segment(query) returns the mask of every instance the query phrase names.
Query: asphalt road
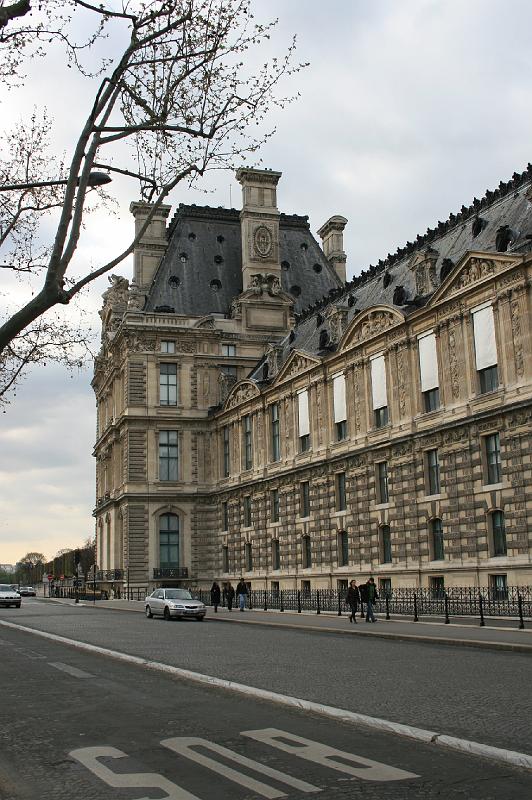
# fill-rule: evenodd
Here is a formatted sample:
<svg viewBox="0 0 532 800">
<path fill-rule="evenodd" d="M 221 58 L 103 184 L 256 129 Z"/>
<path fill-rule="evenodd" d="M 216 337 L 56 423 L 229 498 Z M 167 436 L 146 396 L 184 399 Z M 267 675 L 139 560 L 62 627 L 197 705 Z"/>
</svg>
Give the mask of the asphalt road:
<svg viewBox="0 0 532 800">
<path fill-rule="evenodd" d="M 532 796 L 532 774 L 403 738 L 294 711 L 217 689 L 205 688 L 133 665 L 3 627 L 0 631 L 2 698 L 2 725 L 0 729 L 0 800 L 72 800 L 127 800 L 169 798 L 173 800 L 247 800 L 264 797 L 302 798 L 311 795 L 328 800 L 351 798 L 410 800 L 441 798 L 452 800 L 518 800 Z M 151 637 L 174 637 L 211 637 L 215 625 L 160 623 L 153 625 Z M 60 619 L 58 611 L 32 618 L 43 625 Z M 134 616 L 124 615 L 114 634 L 134 624 Z M 71 610 L 63 610 L 63 622 L 73 618 Z"/>
</svg>

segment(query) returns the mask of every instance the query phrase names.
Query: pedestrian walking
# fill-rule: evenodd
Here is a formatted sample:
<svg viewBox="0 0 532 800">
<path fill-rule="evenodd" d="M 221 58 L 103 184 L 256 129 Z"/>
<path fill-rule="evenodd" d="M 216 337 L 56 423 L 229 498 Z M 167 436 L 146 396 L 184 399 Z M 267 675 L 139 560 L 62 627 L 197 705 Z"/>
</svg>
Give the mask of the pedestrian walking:
<svg viewBox="0 0 532 800">
<path fill-rule="evenodd" d="M 357 623 L 356 615 L 358 608 L 360 600 L 360 592 L 355 580 L 353 579 L 350 583 L 346 597 L 346 601 L 350 608 L 351 612 L 349 619 L 351 623 Z"/>
<path fill-rule="evenodd" d="M 248 590 L 247 586 L 242 577 L 241 577 L 237 586 L 236 592 L 240 610 L 242 613 L 245 609 L 246 598 L 248 594 Z"/>
<path fill-rule="evenodd" d="M 364 591 L 362 598 L 367 603 L 366 618 L 366 622 L 370 622 L 374 623 L 377 621 L 373 610 L 375 602 L 378 598 L 377 588 L 373 577 L 370 577 L 366 584 L 364 586 Z"/>
<path fill-rule="evenodd" d="M 217 609 L 219 604 L 220 604 L 221 594 L 220 588 L 217 582 L 213 582 L 210 592 L 211 598 L 211 603 L 214 608 L 214 612 L 217 613 Z"/>
<path fill-rule="evenodd" d="M 228 611 L 232 612 L 232 608 L 235 595 L 235 590 L 230 581 L 226 586 L 224 590 L 227 603 Z"/>
</svg>

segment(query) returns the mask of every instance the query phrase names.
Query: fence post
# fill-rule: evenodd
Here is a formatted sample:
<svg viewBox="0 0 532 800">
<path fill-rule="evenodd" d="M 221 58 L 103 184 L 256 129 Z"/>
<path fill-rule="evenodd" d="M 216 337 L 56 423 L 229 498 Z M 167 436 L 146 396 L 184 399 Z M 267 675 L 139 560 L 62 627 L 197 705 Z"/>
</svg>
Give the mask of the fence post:
<svg viewBox="0 0 532 800">
<path fill-rule="evenodd" d="M 319 590 L 316 590 L 317 608 L 317 615 L 320 615 L 321 613 L 320 602 L 320 595 Z"/>
<path fill-rule="evenodd" d="M 297 603 L 298 607 L 297 609 L 298 613 L 301 613 L 302 610 L 301 605 L 301 593 L 299 589 L 297 592 Z"/>
<path fill-rule="evenodd" d="M 518 628 L 521 630 L 524 629 L 524 621 L 523 616 L 522 599 L 520 594 L 518 590 L 517 593 L 518 606 L 519 620 L 519 624 Z"/>
<path fill-rule="evenodd" d="M 253 591 L 251 589 L 249 592 L 249 610 L 252 610 L 253 607 L 252 596 Z"/>
<path fill-rule="evenodd" d="M 415 591 L 413 595 L 414 615 L 414 620 L 412 621 L 416 622 L 419 621 L 417 607 L 417 597 Z"/>
<path fill-rule="evenodd" d="M 485 626 L 483 607 L 483 600 L 482 593 L 479 589 L 479 607 L 480 621 L 480 625 L 481 627 Z"/>
<path fill-rule="evenodd" d="M 341 605 L 341 595 L 339 591 L 338 594 L 338 616 L 340 617 L 342 616 Z"/>
<path fill-rule="evenodd" d="M 390 620 L 389 605 L 389 598 L 387 592 L 385 596 L 386 616 L 386 620 Z"/>
<path fill-rule="evenodd" d="M 280 590 L 280 612 L 284 612 L 283 599 L 283 590 Z"/>
<path fill-rule="evenodd" d="M 445 624 L 449 624 L 450 623 L 448 609 L 448 596 L 446 591 L 444 594 L 444 598 L 445 618 Z"/>
<path fill-rule="evenodd" d="M 264 611 L 266 611 L 268 610 L 267 599 L 267 591 L 265 588 L 264 593 Z"/>
</svg>

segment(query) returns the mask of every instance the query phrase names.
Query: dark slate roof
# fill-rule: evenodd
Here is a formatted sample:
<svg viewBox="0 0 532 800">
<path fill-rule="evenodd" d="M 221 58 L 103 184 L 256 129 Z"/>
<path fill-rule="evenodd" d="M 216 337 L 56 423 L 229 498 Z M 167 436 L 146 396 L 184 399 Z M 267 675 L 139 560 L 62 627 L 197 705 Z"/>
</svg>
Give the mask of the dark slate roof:
<svg viewBox="0 0 532 800">
<path fill-rule="evenodd" d="M 384 304 L 392 306 L 396 286 L 404 286 L 408 300 L 416 302 L 397 306 L 406 316 L 430 298 L 416 298 L 415 274 L 409 267 L 414 255 L 430 247 L 438 253 L 436 272 L 440 283 L 448 272 L 469 251 L 497 252 L 496 238 L 499 227 L 508 225 L 512 238 L 506 252 L 522 253 L 532 250 L 532 164 L 521 174 L 514 173 L 511 181 L 500 184 L 498 190 L 486 192 L 482 200 L 475 199 L 469 208 L 463 206 L 459 214 L 451 214 L 449 219 L 407 245 L 349 281 L 342 290 L 324 297 L 310 308 L 306 308 L 299 317 L 291 341 L 286 337 L 281 344 L 283 350 L 281 364 L 287 359 L 293 348 L 315 355 L 324 355 L 319 347 L 321 330 L 328 330 L 325 318 L 321 325 L 317 325 L 331 303 L 348 308 L 348 325 L 358 312 L 375 305 Z M 262 378 L 262 361 L 249 377 L 260 382 Z M 475 236 L 472 227 L 477 216 L 481 223 L 481 231 Z M 384 287 L 384 274 L 389 276 Z"/>
<path fill-rule="evenodd" d="M 145 311 L 153 311 L 157 308 L 166 307 L 181 315 L 201 316 L 211 313 L 229 314 L 232 300 L 242 292 L 242 249 L 239 210 L 181 205 L 171 222 L 168 232 L 168 247 L 155 276 L 148 294 Z M 282 288 L 295 298 L 294 311 L 299 314 L 307 305 L 315 302 L 330 290 L 343 286 L 310 231 L 308 217 L 280 214 L 280 259 L 282 266 Z"/>
</svg>

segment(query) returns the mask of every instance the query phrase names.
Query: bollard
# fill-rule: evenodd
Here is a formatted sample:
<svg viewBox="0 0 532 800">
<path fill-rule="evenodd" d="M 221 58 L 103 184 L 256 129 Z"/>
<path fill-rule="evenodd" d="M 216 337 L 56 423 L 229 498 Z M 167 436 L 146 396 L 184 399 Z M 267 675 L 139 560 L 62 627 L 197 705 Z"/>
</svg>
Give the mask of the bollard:
<svg viewBox="0 0 532 800">
<path fill-rule="evenodd" d="M 481 591 L 479 591 L 479 607 L 480 621 L 480 625 L 481 627 L 485 626 L 484 616 L 483 609 L 483 599 Z"/>
<path fill-rule="evenodd" d="M 319 590 L 316 590 L 317 606 L 317 615 L 319 615 L 321 614 L 320 601 L 320 595 Z"/>
<path fill-rule="evenodd" d="M 342 616 L 341 605 L 341 597 L 339 592 L 338 597 L 338 616 L 340 617 Z"/>
<path fill-rule="evenodd" d="M 448 609 L 448 597 L 446 592 L 445 591 L 444 598 L 445 618 L 445 624 L 449 624 L 450 623 Z"/>
<path fill-rule="evenodd" d="M 522 600 L 521 596 L 519 592 L 517 592 L 518 607 L 519 617 L 519 624 L 518 628 L 521 630 L 525 628 L 524 623 L 523 615 Z"/>
<path fill-rule="evenodd" d="M 297 602 L 298 606 L 297 610 L 300 614 L 302 610 L 301 605 L 301 593 L 299 589 L 297 592 Z"/>
<path fill-rule="evenodd" d="M 390 620 L 389 605 L 389 598 L 387 593 L 385 597 L 386 613 L 386 620 Z"/>
<path fill-rule="evenodd" d="M 413 621 L 415 622 L 419 621 L 417 609 L 417 597 L 415 591 L 413 595 L 414 613 L 414 619 Z"/>
<path fill-rule="evenodd" d="M 284 612 L 283 599 L 283 590 L 280 590 L 280 612 Z"/>
</svg>

